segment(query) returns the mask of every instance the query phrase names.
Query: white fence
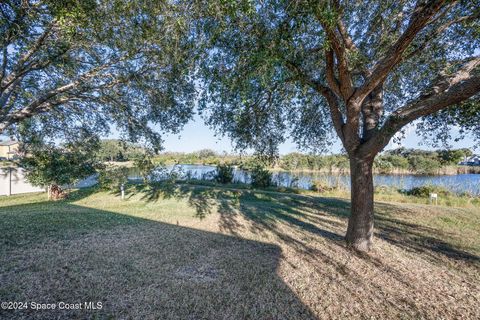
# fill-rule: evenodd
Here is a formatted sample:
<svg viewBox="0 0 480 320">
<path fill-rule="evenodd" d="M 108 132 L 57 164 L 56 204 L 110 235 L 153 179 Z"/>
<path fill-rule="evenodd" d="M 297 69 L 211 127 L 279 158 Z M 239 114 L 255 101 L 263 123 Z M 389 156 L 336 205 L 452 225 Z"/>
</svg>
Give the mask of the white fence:
<svg viewBox="0 0 480 320">
<path fill-rule="evenodd" d="M 45 188 L 33 186 L 33 185 L 29 183 L 25 177 L 24 170 L 20 168 L 14 167 L 0 167 L 0 195 L 10 195 L 26 193 L 35 192 L 42 192 L 46 191 Z M 94 186 L 97 182 L 96 175 L 92 175 L 92 176 L 80 181 L 74 185 L 69 187 L 78 188 L 84 188 Z M 69 186 L 62 186 L 66 188 Z"/>
<path fill-rule="evenodd" d="M 0 170 L 0 195 L 9 195 L 25 193 L 34 192 L 38 192 L 45 191 L 45 189 L 40 187 L 33 186 L 26 180 L 23 169 L 19 168 L 9 167 L 2 167 Z"/>
</svg>

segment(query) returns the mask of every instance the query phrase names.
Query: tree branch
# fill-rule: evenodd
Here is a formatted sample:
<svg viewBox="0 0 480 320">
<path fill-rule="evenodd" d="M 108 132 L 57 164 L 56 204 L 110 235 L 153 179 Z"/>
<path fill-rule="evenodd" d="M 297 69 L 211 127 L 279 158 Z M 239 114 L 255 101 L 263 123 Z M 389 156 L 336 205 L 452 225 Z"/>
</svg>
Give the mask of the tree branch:
<svg viewBox="0 0 480 320">
<path fill-rule="evenodd" d="M 5 76 L 8 63 L 8 53 L 7 46 L 5 46 L 2 51 L 2 64 L 0 76 L 0 82 L 1 84 Z"/>
<path fill-rule="evenodd" d="M 412 15 L 407 28 L 397 41 L 388 49 L 384 57 L 377 62 L 372 69 L 371 74 L 360 88 L 356 90 L 350 100 L 353 105 L 359 106 L 371 91 L 384 81 L 390 72 L 401 60 L 404 52 L 412 42 L 416 36 L 430 21 L 434 16 L 442 7 L 446 1 L 444 0 L 431 0 L 425 3 L 418 2 L 414 12 Z"/>
<path fill-rule="evenodd" d="M 326 61 L 326 79 L 329 86 L 335 94 L 337 94 L 340 98 L 341 96 L 338 81 L 335 76 L 334 71 L 334 61 L 333 50 L 329 49 L 325 51 Z"/>
<path fill-rule="evenodd" d="M 316 15 L 317 19 L 320 23 L 325 32 L 337 59 L 338 75 L 340 96 L 346 101 L 347 101 L 353 92 L 353 84 L 348 64 L 346 48 L 353 46 L 353 42 L 349 42 L 348 44 L 344 43 L 344 40 L 341 34 L 337 34 L 336 30 L 332 28 L 329 24 L 324 21 L 321 16 L 317 13 Z M 341 9 L 338 3 L 334 4 L 336 12 L 340 13 Z M 343 25 L 339 17 L 335 25 Z M 345 32 L 347 30 L 342 30 Z M 351 40 L 348 36 L 347 38 Z"/>
<path fill-rule="evenodd" d="M 330 88 L 325 86 L 319 82 L 313 79 L 303 70 L 296 64 L 291 61 L 286 61 L 287 68 L 292 72 L 297 75 L 297 77 L 301 83 L 310 87 L 321 94 L 327 101 L 329 108 L 333 124 L 337 134 L 343 142 L 345 138 L 343 133 L 344 123 L 343 116 L 340 110 L 337 98 Z"/>
<path fill-rule="evenodd" d="M 2 76 L 2 80 L 0 83 L 0 93 L 7 88 L 18 78 L 23 76 L 27 72 L 29 68 L 27 68 L 33 64 L 27 64 L 26 68 L 25 64 L 42 46 L 52 30 L 55 24 L 56 23 L 52 22 L 34 43 L 30 49 L 20 56 L 16 64 L 13 68 L 13 71 L 9 75 L 4 78 Z"/>
<path fill-rule="evenodd" d="M 473 15 L 467 16 L 458 17 L 458 18 L 447 22 L 437 28 L 430 34 L 426 38 L 423 42 L 418 45 L 415 49 L 403 57 L 402 60 L 407 60 L 411 58 L 421 52 L 425 50 L 432 41 L 432 39 L 438 38 L 440 36 L 450 27 L 455 24 L 469 21 L 473 21 L 480 17 L 480 11 Z"/>
<path fill-rule="evenodd" d="M 476 95 L 480 92 L 480 77 L 477 70 L 480 66 L 480 57 L 475 57 L 464 64 L 456 73 L 451 76 L 442 76 L 429 91 L 410 103 L 392 113 L 387 119 L 381 129 L 374 133 L 371 139 L 362 145 L 359 152 L 373 156 L 379 152 L 387 145 L 390 140 L 402 127 L 411 122 L 422 117 L 427 116 L 456 104 L 458 104 Z"/>
<path fill-rule="evenodd" d="M 84 73 L 75 80 L 62 86 L 50 90 L 31 102 L 26 106 L 14 112 L 7 114 L 0 118 L 1 128 L 5 128 L 13 123 L 21 121 L 36 114 L 47 111 L 59 104 L 58 101 L 64 101 L 67 97 L 64 96 L 57 99 L 57 97 L 74 89 L 78 89 L 82 92 L 89 89 L 87 80 L 98 77 L 101 71 L 106 69 L 114 63 L 123 59 L 123 57 L 116 58 L 108 63 L 92 69 Z M 114 84 L 111 82 L 106 82 L 105 85 L 107 87 Z M 72 96 L 68 96 L 68 99 L 76 98 L 74 93 Z"/>
</svg>

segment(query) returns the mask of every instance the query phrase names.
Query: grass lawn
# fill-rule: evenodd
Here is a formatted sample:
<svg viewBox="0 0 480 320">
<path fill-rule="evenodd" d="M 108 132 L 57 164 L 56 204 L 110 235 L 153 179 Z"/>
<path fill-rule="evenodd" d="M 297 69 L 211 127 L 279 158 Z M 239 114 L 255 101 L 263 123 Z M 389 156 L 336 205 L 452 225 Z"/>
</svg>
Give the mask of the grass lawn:
<svg viewBox="0 0 480 320">
<path fill-rule="evenodd" d="M 130 188 L 124 202 L 115 194 L 85 190 L 74 192 L 68 201 L 46 202 L 46 194 L 32 194 L 0 198 L 0 301 L 15 301 L 43 303 L 64 303 L 102 302 L 102 310 L 32 310 L 10 311 L 0 310 L 0 318 L 51 318 L 226 319 L 329 319 L 374 318 L 431 319 L 480 318 L 480 208 L 458 208 L 410 204 L 376 202 L 376 235 L 375 250 L 368 256 L 356 254 L 346 249 L 343 240 L 350 203 L 344 199 L 202 186 L 167 185 L 156 189 Z"/>
</svg>

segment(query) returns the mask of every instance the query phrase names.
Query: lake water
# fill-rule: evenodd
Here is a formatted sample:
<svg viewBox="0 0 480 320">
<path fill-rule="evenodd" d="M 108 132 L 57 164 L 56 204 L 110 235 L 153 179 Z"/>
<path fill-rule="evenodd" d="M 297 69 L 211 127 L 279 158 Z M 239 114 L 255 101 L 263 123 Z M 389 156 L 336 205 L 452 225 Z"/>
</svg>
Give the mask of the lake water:
<svg viewBox="0 0 480 320">
<path fill-rule="evenodd" d="M 444 187 L 454 192 L 468 192 L 475 195 L 480 195 L 480 174 L 460 174 L 456 175 L 427 176 L 411 175 L 374 175 L 374 182 L 375 186 L 390 186 L 401 189 L 409 189 L 416 187 L 427 185 L 434 185 Z M 308 189 L 312 186 L 312 181 L 318 180 L 326 182 L 330 185 L 340 185 L 349 188 L 350 184 L 350 177 L 347 175 L 336 175 L 314 172 L 273 172 L 273 180 L 276 185 L 286 187 L 292 187 L 304 189 Z M 212 180 L 216 170 L 216 166 L 202 165 L 185 165 L 168 166 L 163 170 L 158 170 L 158 180 L 165 176 L 165 172 L 175 172 L 181 178 L 205 180 Z M 243 170 L 237 169 L 234 172 L 234 182 L 241 183 L 250 183 L 251 181 L 249 174 Z M 134 168 L 130 169 L 130 179 L 140 179 L 139 171 Z"/>
</svg>

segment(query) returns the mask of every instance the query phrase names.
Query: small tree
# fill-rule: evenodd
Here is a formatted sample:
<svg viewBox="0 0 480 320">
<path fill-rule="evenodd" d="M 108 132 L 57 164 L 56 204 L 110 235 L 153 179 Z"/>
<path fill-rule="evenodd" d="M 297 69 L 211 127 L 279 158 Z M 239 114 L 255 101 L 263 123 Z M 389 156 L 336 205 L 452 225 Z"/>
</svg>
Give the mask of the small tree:
<svg viewBox="0 0 480 320">
<path fill-rule="evenodd" d="M 215 176 L 215 180 L 218 182 L 223 184 L 227 184 L 232 182 L 234 178 L 234 168 L 232 165 L 228 164 L 219 164 L 217 167 L 217 171 Z"/>
<path fill-rule="evenodd" d="M 272 185 L 272 176 L 271 172 L 267 170 L 264 166 L 260 165 L 256 165 L 250 169 L 251 180 L 251 185 L 256 188 L 266 188 Z"/>
<path fill-rule="evenodd" d="M 95 173 L 98 165 L 90 152 L 71 148 L 70 149 L 51 146 L 44 146 L 28 152 L 28 156 L 21 160 L 21 165 L 26 171 L 26 177 L 29 182 L 36 186 L 47 187 L 49 200 L 56 200 L 66 196 L 62 189 L 63 186 L 72 184 Z"/>
<path fill-rule="evenodd" d="M 121 186 L 126 184 L 128 181 L 128 173 L 129 169 L 126 167 L 117 167 L 111 166 L 105 168 L 99 172 L 98 180 L 100 187 L 104 189 L 117 191 L 121 189 Z"/>
<path fill-rule="evenodd" d="M 146 185 L 151 174 L 152 174 L 156 167 L 154 163 L 152 162 L 151 157 L 147 154 L 143 154 L 139 156 L 134 160 L 134 166 L 138 169 L 143 180 Z"/>
</svg>

